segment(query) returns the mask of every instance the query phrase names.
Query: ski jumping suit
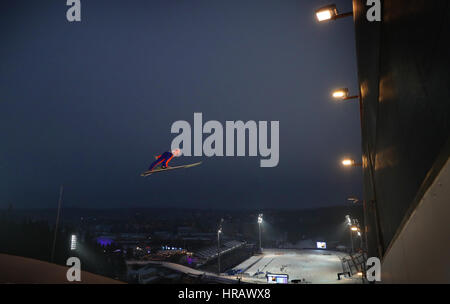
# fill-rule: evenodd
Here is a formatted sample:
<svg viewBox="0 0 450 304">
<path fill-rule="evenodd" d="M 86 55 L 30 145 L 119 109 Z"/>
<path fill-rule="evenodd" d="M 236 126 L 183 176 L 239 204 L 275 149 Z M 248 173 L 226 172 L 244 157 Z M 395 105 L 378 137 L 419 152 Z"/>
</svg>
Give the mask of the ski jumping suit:
<svg viewBox="0 0 450 304">
<path fill-rule="evenodd" d="M 157 158 L 150 166 L 148 170 L 150 171 L 154 169 L 155 167 L 161 163 L 162 163 L 161 167 L 163 168 L 167 167 L 168 163 L 170 162 L 173 157 L 173 154 L 170 152 L 164 152 L 164 153 L 158 156 L 157 157 Z"/>
</svg>

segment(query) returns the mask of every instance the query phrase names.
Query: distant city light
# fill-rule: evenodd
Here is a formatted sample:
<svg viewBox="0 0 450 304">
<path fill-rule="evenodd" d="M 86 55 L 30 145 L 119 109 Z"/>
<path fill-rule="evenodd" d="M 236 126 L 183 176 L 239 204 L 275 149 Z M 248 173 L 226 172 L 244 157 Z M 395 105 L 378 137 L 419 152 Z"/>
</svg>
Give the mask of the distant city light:
<svg viewBox="0 0 450 304">
<path fill-rule="evenodd" d="M 72 251 L 77 249 L 77 237 L 74 233 L 72 236 L 71 234 L 71 243 L 70 248 Z"/>
<path fill-rule="evenodd" d="M 102 236 L 96 239 L 96 242 L 102 246 L 108 246 L 112 244 L 113 243 L 113 239 L 111 238 L 106 237 Z"/>
</svg>

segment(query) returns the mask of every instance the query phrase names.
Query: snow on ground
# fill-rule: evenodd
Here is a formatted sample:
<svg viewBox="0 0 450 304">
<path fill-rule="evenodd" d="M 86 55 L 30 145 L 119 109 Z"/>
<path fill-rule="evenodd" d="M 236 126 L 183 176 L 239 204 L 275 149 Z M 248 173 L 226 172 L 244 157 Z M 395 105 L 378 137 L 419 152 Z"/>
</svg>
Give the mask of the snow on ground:
<svg viewBox="0 0 450 304">
<path fill-rule="evenodd" d="M 337 274 L 343 271 L 340 258 L 347 256 L 343 253 L 334 251 L 307 249 L 303 250 L 295 249 L 264 249 L 262 254 L 254 255 L 232 269 L 243 271 L 242 275 L 229 275 L 223 274 L 219 275 L 168 262 L 142 261 L 128 261 L 127 264 L 133 264 L 150 265 L 156 265 L 179 272 L 192 275 L 201 276 L 216 282 L 227 283 L 236 283 L 240 280 L 247 283 L 268 283 L 265 276 L 267 273 L 282 274 L 288 274 L 290 283 L 294 280 L 300 280 L 305 283 L 320 284 L 358 284 L 362 283 L 359 277 L 337 279 Z M 151 270 L 140 269 L 146 274 Z"/>
<path fill-rule="evenodd" d="M 254 263 L 261 259 L 261 255 L 255 255 L 257 256 L 252 256 L 234 268 L 232 269 L 235 270 L 240 269 L 244 270 L 248 268 Z"/>
<path fill-rule="evenodd" d="M 360 280 L 351 279 L 337 280 L 337 273 L 342 272 L 342 264 L 340 259 L 344 254 L 332 251 L 308 249 L 303 250 L 289 249 L 264 249 L 263 254 L 252 257 L 235 267 L 234 270 L 243 270 L 242 280 L 248 282 L 261 283 L 266 282 L 265 273 L 289 274 L 289 281 L 294 280 L 304 280 L 308 283 L 318 284 L 331 283 L 358 283 Z"/>
</svg>

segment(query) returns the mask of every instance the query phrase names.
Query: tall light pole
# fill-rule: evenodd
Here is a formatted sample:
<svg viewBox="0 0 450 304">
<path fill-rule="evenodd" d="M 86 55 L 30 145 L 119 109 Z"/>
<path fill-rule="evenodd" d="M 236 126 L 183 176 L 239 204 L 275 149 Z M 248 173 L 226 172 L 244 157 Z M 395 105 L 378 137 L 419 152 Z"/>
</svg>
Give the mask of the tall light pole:
<svg viewBox="0 0 450 304">
<path fill-rule="evenodd" d="M 351 250 L 350 254 L 352 254 L 354 250 L 353 239 L 352 231 L 353 231 L 352 221 L 349 215 L 346 215 L 347 224 L 349 227 L 350 238 L 351 244 Z"/>
<path fill-rule="evenodd" d="M 361 235 L 360 229 L 358 232 L 358 236 L 362 237 L 361 238 L 361 243 L 364 243 L 364 246 L 361 245 L 361 246 L 367 254 L 368 252 L 368 244 L 367 235 L 366 230 L 367 232 L 366 225 L 367 227 L 366 214 L 366 204 L 365 200 L 362 201 L 363 209 L 363 222 L 364 222 L 362 227 L 363 235 Z M 347 198 L 347 200 L 352 202 L 355 204 L 359 203 L 361 201 L 355 196 L 351 196 Z"/>
<path fill-rule="evenodd" d="M 363 243 L 361 231 L 359 227 L 358 226 L 357 235 L 359 238 L 359 245 L 360 247 L 363 251 L 364 253 L 364 249 L 362 249 L 363 247 Z"/>
<path fill-rule="evenodd" d="M 61 206 L 63 194 L 63 185 L 61 185 L 60 189 L 60 193 L 58 203 L 57 215 L 56 220 L 54 235 L 52 248 L 50 261 L 53 263 L 54 261 L 55 250 L 58 228 L 60 213 Z"/>
<path fill-rule="evenodd" d="M 263 214 L 259 214 L 258 217 L 259 234 L 259 251 L 262 252 L 262 248 L 261 235 L 261 226 L 263 219 Z"/>
<path fill-rule="evenodd" d="M 353 223 L 354 223 L 351 229 L 355 232 L 359 238 L 359 249 L 362 250 L 363 250 L 362 241 L 362 236 L 360 226 L 358 219 L 353 219 Z"/>
<path fill-rule="evenodd" d="M 221 272 L 220 257 L 220 236 L 222 232 L 222 224 L 224 220 L 223 221 L 223 217 L 220 222 L 219 227 L 217 233 L 217 243 L 218 265 L 218 274 L 219 276 Z"/>
</svg>

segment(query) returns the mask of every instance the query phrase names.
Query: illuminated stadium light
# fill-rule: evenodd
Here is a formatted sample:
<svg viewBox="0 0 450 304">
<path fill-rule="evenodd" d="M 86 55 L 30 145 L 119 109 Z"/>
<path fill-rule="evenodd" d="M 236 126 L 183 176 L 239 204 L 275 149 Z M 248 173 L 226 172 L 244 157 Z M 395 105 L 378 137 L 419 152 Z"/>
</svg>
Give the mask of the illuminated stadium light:
<svg viewBox="0 0 450 304">
<path fill-rule="evenodd" d="M 332 97 L 336 99 L 344 100 L 355 99 L 360 97 L 358 95 L 350 96 L 349 95 L 349 89 L 347 88 L 342 88 L 340 89 L 334 90 L 332 93 Z"/>
<path fill-rule="evenodd" d="M 340 18 L 351 16 L 353 15 L 353 12 L 343 13 L 344 14 L 339 14 L 337 8 L 335 4 L 331 4 L 320 8 L 315 11 L 316 18 L 318 22 L 324 22 L 337 19 Z"/>
<path fill-rule="evenodd" d="M 340 99 L 344 99 L 344 98 L 348 97 L 349 92 L 348 88 L 341 88 L 343 89 L 339 89 L 334 91 L 333 90 L 332 97 Z"/>
<path fill-rule="evenodd" d="M 350 159 L 345 159 L 343 160 L 342 161 L 342 165 L 346 166 L 350 166 L 354 164 L 355 162 L 354 160 Z"/>
<path fill-rule="evenodd" d="M 351 166 L 355 167 L 362 166 L 362 164 L 360 163 L 356 163 L 355 160 L 347 158 L 341 161 L 341 164 L 346 167 L 350 167 Z"/>
<path fill-rule="evenodd" d="M 337 9 L 335 4 L 331 4 L 320 8 L 315 11 L 316 17 L 319 22 L 322 22 L 331 20 L 338 14 Z"/>
<path fill-rule="evenodd" d="M 259 236 L 259 251 L 262 252 L 262 248 L 261 231 L 261 225 L 263 221 L 263 215 L 262 213 L 258 215 L 258 220 Z"/>
<path fill-rule="evenodd" d="M 74 233 L 72 236 L 71 234 L 71 243 L 70 248 L 72 251 L 77 249 L 77 237 Z"/>
</svg>

